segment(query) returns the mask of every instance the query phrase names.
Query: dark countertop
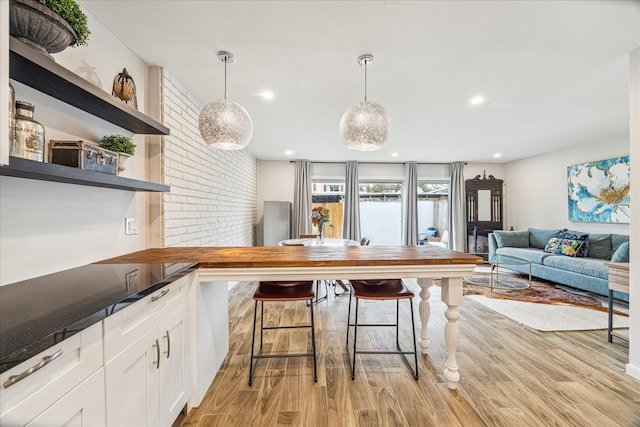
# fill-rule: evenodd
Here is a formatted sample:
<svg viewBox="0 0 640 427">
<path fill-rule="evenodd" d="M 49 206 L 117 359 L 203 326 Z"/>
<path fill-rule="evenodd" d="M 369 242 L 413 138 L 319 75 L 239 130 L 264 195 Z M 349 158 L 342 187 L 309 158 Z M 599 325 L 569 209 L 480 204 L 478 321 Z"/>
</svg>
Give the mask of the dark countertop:
<svg viewBox="0 0 640 427">
<path fill-rule="evenodd" d="M 0 287 L 0 374 L 18 364 L 111 315 L 196 269 L 198 265 L 194 263 L 130 263 L 128 264 L 92 264 L 7 285 Z"/>
</svg>

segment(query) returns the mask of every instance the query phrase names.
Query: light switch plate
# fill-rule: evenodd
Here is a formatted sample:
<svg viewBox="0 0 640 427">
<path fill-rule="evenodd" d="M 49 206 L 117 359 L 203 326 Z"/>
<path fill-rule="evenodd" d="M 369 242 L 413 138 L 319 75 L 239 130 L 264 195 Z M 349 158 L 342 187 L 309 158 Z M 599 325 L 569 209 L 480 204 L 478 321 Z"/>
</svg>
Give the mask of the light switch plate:
<svg viewBox="0 0 640 427">
<path fill-rule="evenodd" d="M 138 234 L 137 219 L 132 217 L 132 218 L 127 217 L 126 219 L 125 217 L 125 235 L 133 235 Z"/>
</svg>

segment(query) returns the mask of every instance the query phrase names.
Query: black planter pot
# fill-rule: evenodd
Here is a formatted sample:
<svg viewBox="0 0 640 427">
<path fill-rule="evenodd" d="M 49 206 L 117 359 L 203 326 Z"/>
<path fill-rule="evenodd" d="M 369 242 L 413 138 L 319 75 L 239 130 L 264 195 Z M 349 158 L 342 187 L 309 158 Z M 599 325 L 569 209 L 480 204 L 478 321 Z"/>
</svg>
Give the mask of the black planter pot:
<svg viewBox="0 0 640 427">
<path fill-rule="evenodd" d="M 76 43 L 76 34 L 70 24 L 63 19 L 56 13 L 47 7 L 34 0 L 11 0 L 10 5 L 10 35 L 33 47 L 42 53 L 50 57 L 49 53 L 57 53 Z"/>
</svg>

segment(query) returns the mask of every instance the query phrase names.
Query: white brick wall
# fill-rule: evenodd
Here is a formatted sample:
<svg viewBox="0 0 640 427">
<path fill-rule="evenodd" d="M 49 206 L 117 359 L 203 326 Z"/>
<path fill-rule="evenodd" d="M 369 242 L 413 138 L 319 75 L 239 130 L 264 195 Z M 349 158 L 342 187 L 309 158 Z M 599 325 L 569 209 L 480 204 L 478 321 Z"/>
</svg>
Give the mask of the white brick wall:
<svg viewBox="0 0 640 427">
<path fill-rule="evenodd" d="M 254 245 L 256 241 L 257 205 L 257 161 L 246 149 L 238 151 L 213 150 L 200 137 L 198 127 L 199 105 L 173 77 L 163 70 L 163 115 L 162 122 L 171 129 L 170 135 L 163 138 L 163 182 L 171 187 L 171 192 L 163 194 L 163 246 L 241 246 Z"/>
</svg>

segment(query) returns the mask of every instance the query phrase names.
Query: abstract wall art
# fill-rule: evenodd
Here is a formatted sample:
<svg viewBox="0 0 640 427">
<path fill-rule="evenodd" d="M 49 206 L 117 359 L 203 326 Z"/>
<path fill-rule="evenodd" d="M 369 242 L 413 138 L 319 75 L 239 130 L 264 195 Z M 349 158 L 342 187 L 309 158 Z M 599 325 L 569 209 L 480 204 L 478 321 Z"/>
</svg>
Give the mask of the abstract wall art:
<svg viewBox="0 0 640 427">
<path fill-rule="evenodd" d="M 567 168 L 568 186 L 568 211 L 569 221 L 582 222 L 630 223 L 630 156 L 625 156 L 570 166 Z"/>
</svg>

